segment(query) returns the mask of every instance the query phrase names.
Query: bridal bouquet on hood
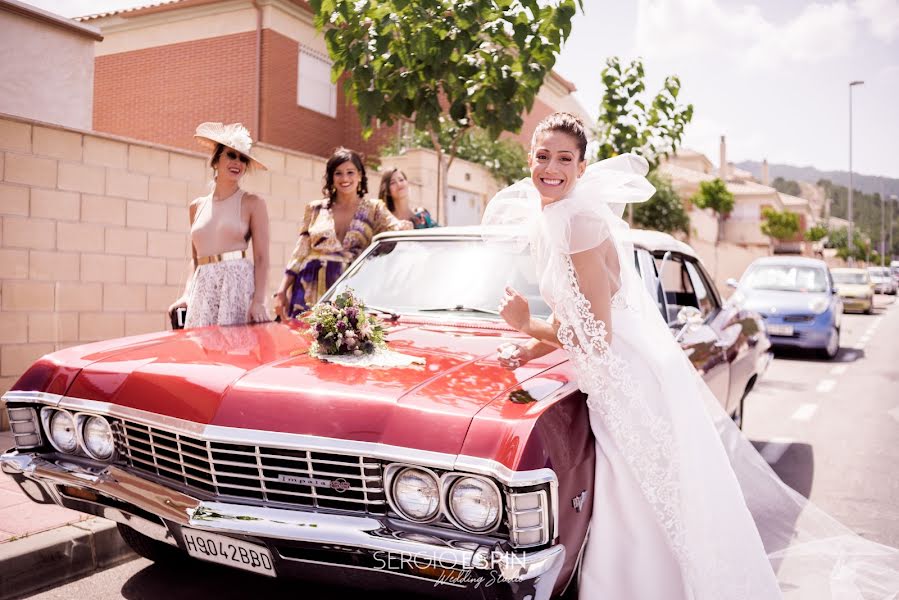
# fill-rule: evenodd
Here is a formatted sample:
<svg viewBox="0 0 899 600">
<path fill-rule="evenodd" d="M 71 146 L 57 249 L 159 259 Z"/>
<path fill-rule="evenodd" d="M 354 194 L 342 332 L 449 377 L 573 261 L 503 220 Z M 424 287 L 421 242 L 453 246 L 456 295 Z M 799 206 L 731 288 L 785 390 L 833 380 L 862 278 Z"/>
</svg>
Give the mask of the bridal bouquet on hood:
<svg viewBox="0 0 899 600">
<path fill-rule="evenodd" d="M 349 289 L 337 295 L 333 302 L 321 303 L 314 306 L 310 315 L 304 319 L 310 326 L 316 337 L 315 341 L 310 348 L 310 353 L 314 355 L 350 355 L 357 356 L 374 353 L 377 349 L 386 347 L 382 323 L 379 318 L 366 312 L 364 303 L 354 296 L 353 290 Z"/>
<path fill-rule="evenodd" d="M 336 296 L 332 302 L 324 302 L 316 305 L 304 320 L 310 328 L 316 338 L 308 350 L 311 355 L 325 361 L 348 366 L 367 367 L 399 367 L 425 363 L 424 359 L 390 350 L 387 345 L 382 321 L 377 317 L 367 313 L 364 302 L 355 296 L 351 288 Z"/>
</svg>

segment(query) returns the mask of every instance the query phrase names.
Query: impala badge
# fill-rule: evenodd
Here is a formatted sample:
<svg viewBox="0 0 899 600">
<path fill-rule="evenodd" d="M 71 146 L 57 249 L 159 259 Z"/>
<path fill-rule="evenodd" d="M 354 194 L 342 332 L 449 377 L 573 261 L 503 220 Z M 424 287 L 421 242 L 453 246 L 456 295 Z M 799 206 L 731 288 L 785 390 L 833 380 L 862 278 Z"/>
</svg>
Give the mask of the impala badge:
<svg viewBox="0 0 899 600">
<path fill-rule="evenodd" d="M 586 500 L 587 494 L 587 490 L 582 490 L 579 494 L 572 499 L 572 506 L 575 508 L 576 512 L 581 512 L 581 511 Z"/>
<path fill-rule="evenodd" d="M 346 491 L 350 488 L 350 484 L 343 478 L 339 478 L 330 482 L 330 488 L 338 492 L 338 493 L 342 493 Z"/>
<path fill-rule="evenodd" d="M 331 480 L 309 477 L 296 476 L 292 475 L 278 474 L 278 480 L 287 483 L 311 486 L 321 488 L 329 488 L 339 493 L 346 492 L 350 487 L 349 482 L 342 478 Z"/>
</svg>

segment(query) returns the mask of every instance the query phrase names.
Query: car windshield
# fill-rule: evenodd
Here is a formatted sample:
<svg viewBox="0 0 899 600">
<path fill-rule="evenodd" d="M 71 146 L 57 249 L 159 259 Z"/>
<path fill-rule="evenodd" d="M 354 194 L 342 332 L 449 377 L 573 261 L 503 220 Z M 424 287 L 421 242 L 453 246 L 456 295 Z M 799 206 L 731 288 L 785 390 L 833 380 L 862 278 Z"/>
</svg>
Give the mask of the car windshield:
<svg viewBox="0 0 899 600">
<path fill-rule="evenodd" d="M 873 277 L 889 277 L 889 271 L 887 268 L 875 267 L 869 267 L 868 270 L 869 274 Z"/>
<path fill-rule="evenodd" d="M 863 272 L 831 272 L 835 283 L 844 284 L 863 284 L 868 283 L 868 276 Z"/>
<path fill-rule="evenodd" d="M 792 265 L 757 265 L 748 272 L 741 285 L 746 288 L 753 289 L 805 292 L 823 292 L 827 290 L 827 279 L 824 270 L 820 268 Z"/>
<path fill-rule="evenodd" d="M 467 317 L 498 319 L 496 312 L 506 286 L 514 287 L 528 299 L 532 315 L 546 318 L 551 311 L 539 295 L 535 264 L 527 248 L 519 248 L 508 242 L 486 242 L 479 238 L 445 239 L 418 239 L 383 240 L 353 267 L 346 277 L 330 290 L 324 301 L 349 288 L 368 305 L 401 313 L 416 313 L 432 315 L 463 314 Z"/>
</svg>

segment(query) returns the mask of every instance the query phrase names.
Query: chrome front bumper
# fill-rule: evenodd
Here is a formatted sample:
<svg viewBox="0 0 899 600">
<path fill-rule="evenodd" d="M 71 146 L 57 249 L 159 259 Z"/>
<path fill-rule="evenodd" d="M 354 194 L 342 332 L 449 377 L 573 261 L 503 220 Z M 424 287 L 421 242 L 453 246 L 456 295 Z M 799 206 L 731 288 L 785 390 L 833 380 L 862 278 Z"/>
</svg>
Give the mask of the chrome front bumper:
<svg viewBox="0 0 899 600">
<path fill-rule="evenodd" d="M 0 469 L 14 477 L 26 494 L 36 502 L 50 502 L 83 511 L 89 505 L 89 512 L 127 525 L 148 537 L 177 546 L 181 527 L 240 537 L 248 536 L 277 549 L 277 541 L 300 542 L 314 546 L 350 548 L 425 564 L 438 564 L 443 569 L 490 571 L 521 590 L 520 598 L 549 599 L 565 561 L 565 547 L 560 545 L 539 551 L 515 553 L 472 543 L 449 544 L 444 540 L 424 535 L 399 536 L 381 520 L 372 517 L 308 512 L 200 500 L 111 465 L 99 468 L 65 459 L 50 460 L 31 454 L 12 450 L 0 456 Z M 83 495 L 71 495 L 72 489 L 94 492 L 99 497 L 96 502 L 86 501 Z"/>
</svg>

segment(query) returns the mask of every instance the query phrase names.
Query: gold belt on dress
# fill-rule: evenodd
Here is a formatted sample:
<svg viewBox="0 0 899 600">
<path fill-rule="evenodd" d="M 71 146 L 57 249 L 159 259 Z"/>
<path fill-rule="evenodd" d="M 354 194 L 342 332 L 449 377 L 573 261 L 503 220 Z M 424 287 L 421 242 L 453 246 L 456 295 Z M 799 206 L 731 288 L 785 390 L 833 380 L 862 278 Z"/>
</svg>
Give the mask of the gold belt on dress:
<svg viewBox="0 0 899 600">
<path fill-rule="evenodd" d="M 220 254 L 197 258 L 196 265 L 199 266 L 230 260 L 242 259 L 246 257 L 246 250 L 234 250 L 236 251 L 231 251 Z"/>
</svg>

